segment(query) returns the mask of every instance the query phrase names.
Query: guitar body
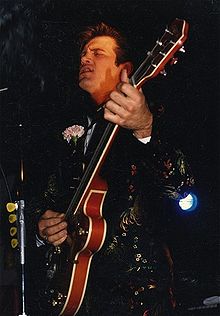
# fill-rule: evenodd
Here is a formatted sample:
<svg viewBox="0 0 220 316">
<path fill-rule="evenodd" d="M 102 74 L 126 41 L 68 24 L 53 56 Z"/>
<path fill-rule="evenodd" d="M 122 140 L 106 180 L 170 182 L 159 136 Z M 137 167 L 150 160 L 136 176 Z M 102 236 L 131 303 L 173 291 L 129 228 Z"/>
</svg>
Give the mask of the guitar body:
<svg viewBox="0 0 220 316">
<path fill-rule="evenodd" d="M 77 214 L 77 223 L 71 236 L 68 242 L 58 247 L 51 247 L 46 254 L 45 288 L 40 290 L 40 294 L 41 300 L 39 305 L 40 309 L 49 315 L 60 315 L 71 316 L 76 314 L 81 305 L 85 293 L 91 261 L 93 256 L 102 246 L 105 239 L 106 229 L 106 222 L 102 215 L 102 207 L 107 190 L 107 183 L 97 175 L 93 180 L 88 189 L 88 194 L 85 194 L 86 198 L 79 207 Z M 96 190 L 91 188 L 96 186 Z"/>
<path fill-rule="evenodd" d="M 106 233 L 106 222 L 102 215 L 102 208 L 107 189 L 107 183 L 98 175 L 110 148 L 119 129 L 118 125 L 108 123 L 99 143 L 89 164 L 86 169 L 79 186 L 66 212 L 66 219 L 71 230 L 67 242 L 60 246 L 56 247 L 51 246 L 46 254 L 45 275 L 44 279 L 45 283 L 39 293 L 39 308 L 48 316 L 55 316 L 59 315 L 70 316 L 76 315 L 82 303 L 86 288 L 91 261 L 93 256 L 103 245 Z M 165 31 L 162 37 L 156 43 L 155 47 L 149 52 L 140 66 L 134 73 L 130 79 L 130 83 L 135 87 L 139 89 L 143 83 L 154 77 L 164 70 L 165 65 L 171 60 L 176 52 L 180 50 L 188 35 L 188 24 L 183 20 L 176 19 Z"/>
<path fill-rule="evenodd" d="M 90 189 L 83 206 L 84 223 L 78 223 L 77 234 L 79 236 L 74 236 L 74 240 L 79 240 L 79 249 L 76 254 L 72 253 L 74 256 L 72 267 L 72 276 L 66 302 L 60 314 L 67 316 L 76 314 L 81 305 L 84 295 L 88 278 L 89 270 L 93 255 L 101 248 L 104 242 L 106 233 L 106 222 L 102 215 L 102 208 L 107 189 L 106 183 L 97 176 L 94 180 L 92 185 L 97 189 Z"/>
</svg>

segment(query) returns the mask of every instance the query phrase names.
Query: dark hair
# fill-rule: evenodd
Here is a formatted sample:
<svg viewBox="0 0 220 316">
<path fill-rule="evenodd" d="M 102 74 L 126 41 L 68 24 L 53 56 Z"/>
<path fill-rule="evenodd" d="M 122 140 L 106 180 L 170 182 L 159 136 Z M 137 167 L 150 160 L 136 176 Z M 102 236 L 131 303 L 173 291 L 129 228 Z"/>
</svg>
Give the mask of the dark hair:
<svg viewBox="0 0 220 316">
<path fill-rule="evenodd" d="M 98 36 L 108 36 L 114 39 L 117 45 L 115 53 L 116 53 L 116 64 L 118 65 L 125 62 L 130 61 L 131 61 L 131 53 L 130 48 L 125 37 L 118 31 L 115 28 L 108 25 L 102 22 L 94 26 L 91 26 L 87 27 L 84 31 L 79 34 L 79 43 L 80 51 L 81 53 L 84 47 L 89 41 Z"/>
</svg>

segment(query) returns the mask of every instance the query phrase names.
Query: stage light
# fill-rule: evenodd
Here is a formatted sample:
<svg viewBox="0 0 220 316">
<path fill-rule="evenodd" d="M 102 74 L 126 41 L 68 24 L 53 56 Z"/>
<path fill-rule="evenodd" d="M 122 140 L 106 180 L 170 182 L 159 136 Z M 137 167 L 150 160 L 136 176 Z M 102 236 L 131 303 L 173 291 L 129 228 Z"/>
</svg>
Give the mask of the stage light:
<svg viewBox="0 0 220 316">
<path fill-rule="evenodd" d="M 197 208 L 197 203 L 198 203 L 196 195 L 192 193 L 190 193 L 183 198 L 179 200 L 179 205 L 182 210 L 188 212 L 195 210 L 196 206 Z"/>
</svg>

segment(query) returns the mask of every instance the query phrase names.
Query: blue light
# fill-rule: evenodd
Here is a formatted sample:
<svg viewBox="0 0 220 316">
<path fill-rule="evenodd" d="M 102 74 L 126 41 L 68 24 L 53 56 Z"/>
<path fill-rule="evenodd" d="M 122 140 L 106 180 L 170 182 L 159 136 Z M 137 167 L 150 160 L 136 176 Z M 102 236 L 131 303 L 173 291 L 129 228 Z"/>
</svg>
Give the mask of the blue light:
<svg viewBox="0 0 220 316">
<path fill-rule="evenodd" d="M 179 200 L 179 205 L 181 209 L 188 212 L 191 211 L 195 210 L 195 209 L 197 206 L 197 197 L 193 194 L 191 193 L 189 194 L 185 197 Z"/>
</svg>

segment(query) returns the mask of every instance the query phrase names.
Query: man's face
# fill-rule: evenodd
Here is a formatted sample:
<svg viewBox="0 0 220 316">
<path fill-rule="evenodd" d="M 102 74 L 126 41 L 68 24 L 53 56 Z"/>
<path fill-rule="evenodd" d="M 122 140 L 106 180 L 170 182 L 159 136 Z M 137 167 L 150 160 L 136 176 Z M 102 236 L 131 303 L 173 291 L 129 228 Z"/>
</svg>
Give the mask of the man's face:
<svg viewBox="0 0 220 316">
<path fill-rule="evenodd" d="M 120 73 L 123 68 L 123 64 L 117 66 L 115 62 L 116 58 L 115 48 L 117 47 L 114 39 L 108 36 L 99 36 L 94 38 L 86 44 L 81 54 L 81 62 L 79 74 L 79 86 L 84 90 L 90 93 L 97 103 L 100 101 L 100 97 L 102 97 L 101 102 L 105 101 L 111 91 L 115 88 L 117 84 L 120 80 Z"/>
</svg>

